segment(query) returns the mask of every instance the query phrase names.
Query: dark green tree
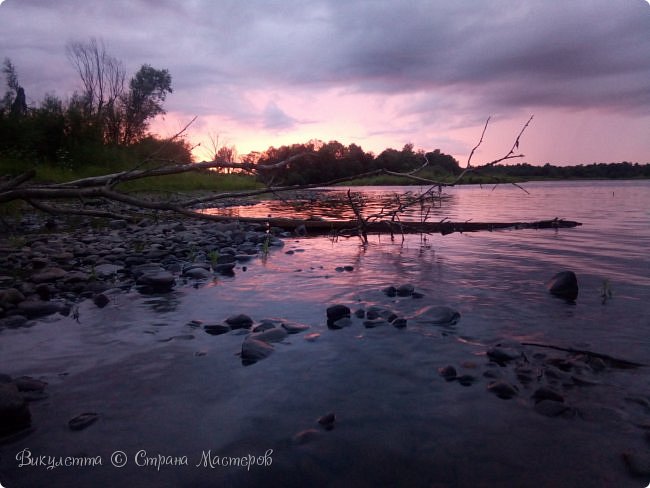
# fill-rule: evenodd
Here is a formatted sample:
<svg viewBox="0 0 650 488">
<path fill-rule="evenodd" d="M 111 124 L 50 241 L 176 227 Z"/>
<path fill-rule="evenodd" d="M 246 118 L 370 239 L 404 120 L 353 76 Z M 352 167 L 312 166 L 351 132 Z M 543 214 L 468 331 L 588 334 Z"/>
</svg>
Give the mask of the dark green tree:
<svg viewBox="0 0 650 488">
<path fill-rule="evenodd" d="M 172 92 L 170 73 L 166 69 L 158 70 L 145 63 L 129 82 L 129 91 L 122 98 L 122 108 L 115 113 L 121 118 L 122 128 L 120 142 L 125 145 L 129 145 L 141 139 L 147 132 L 150 120 L 161 114 L 165 113 L 163 106 L 167 94 Z"/>
</svg>

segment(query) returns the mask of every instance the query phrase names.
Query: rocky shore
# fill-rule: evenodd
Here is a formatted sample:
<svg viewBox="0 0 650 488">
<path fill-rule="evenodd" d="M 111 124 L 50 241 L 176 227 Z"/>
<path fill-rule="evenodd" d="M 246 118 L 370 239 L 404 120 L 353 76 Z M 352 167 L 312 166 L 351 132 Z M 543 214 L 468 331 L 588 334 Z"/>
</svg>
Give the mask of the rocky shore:
<svg viewBox="0 0 650 488">
<path fill-rule="evenodd" d="M 223 223 L 177 218 L 152 219 L 143 217 L 137 224 L 117 219 L 98 223 L 88 220 L 73 223 L 69 220 L 38 217 L 31 215 L 23 218 L 12 227 L 19 232 L 7 233 L 0 241 L 0 327 L 18 327 L 33 319 L 56 313 L 67 315 L 74 312 L 74 304 L 81 299 L 91 298 L 99 308 L 109 303 L 106 291 L 116 288 L 126 290 L 135 287 L 144 293 L 169 291 L 182 281 L 207 279 L 220 274 L 233 275 L 236 264 L 241 263 L 240 270 L 245 271 L 247 262 L 257 255 L 268 252 L 269 248 L 283 246 L 282 236 L 290 236 L 280 229 L 268 229 L 259 224 L 241 224 L 235 221 Z"/>
</svg>

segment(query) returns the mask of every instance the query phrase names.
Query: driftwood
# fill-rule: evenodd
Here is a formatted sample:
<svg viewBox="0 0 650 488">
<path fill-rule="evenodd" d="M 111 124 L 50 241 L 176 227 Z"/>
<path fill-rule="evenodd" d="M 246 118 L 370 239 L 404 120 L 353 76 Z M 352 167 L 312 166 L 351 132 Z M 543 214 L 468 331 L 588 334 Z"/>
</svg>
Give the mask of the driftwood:
<svg viewBox="0 0 650 488">
<path fill-rule="evenodd" d="M 331 233 L 349 235 L 389 233 L 393 234 L 398 233 L 406 234 L 411 233 L 439 233 L 443 235 L 468 232 L 503 230 L 534 229 L 547 229 L 570 228 L 582 225 L 578 222 L 560 219 L 545 220 L 530 222 L 453 222 L 447 221 L 437 222 L 383 221 L 369 222 L 365 221 L 362 228 L 357 220 L 336 220 L 330 221 L 305 219 L 240 217 L 236 219 L 243 222 L 267 224 L 272 227 L 277 227 L 287 231 L 294 231 L 299 229 L 299 233 L 324 234 Z M 212 215 L 215 220 L 232 219 L 232 217 L 224 217 Z"/>
<path fill-rule="evenodd" d="M 522 346 L 528 346 L 552 349 L 575 354 L 579 354 L 594 358 L 600 359 L 614 367 L 624 369 L 629 369 L 648 366 L 644 364 L 627 360 L 613 357 L 609 355 L 586 350 L 571 348 L 557 346 L 549 344 L 529 342 L 522 342 Z"/>
</svg>

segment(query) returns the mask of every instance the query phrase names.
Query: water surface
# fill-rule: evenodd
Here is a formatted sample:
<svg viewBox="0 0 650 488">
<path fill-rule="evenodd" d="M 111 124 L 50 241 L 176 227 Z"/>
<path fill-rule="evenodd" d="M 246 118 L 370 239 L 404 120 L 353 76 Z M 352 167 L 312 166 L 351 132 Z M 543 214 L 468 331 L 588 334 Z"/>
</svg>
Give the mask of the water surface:
<svg viewBox="0 0 650 488">
<path fill-rule="evenodd" d="M 14 375 L 26 374 L 48 380 L 49 399 L 31 405 L 36 429 L 28 436 L 0 447 L 0 480 L 8 487 L 37 486 L 48 480 L 60 485 L 91 486 L 125 483 L 134 486 L 308 486 L 645 486 L 648 480 L 632 478 L 621 459 L 624 451 L 648 452 L 643 425 L 650 425 L 650 378 L 647 368 L 615 369 L 587 373 L 598 385 L 561 388 L 566 402 L 581 415 L 550 418 L 536 412 L 530 397 L 537 385 L 520 385 L 517 397 L 505 401 L 486 391 L 490 379 L 482 375 L 493 369 L 514 382 L 513 367 L 490 364 L 485 354 L 493 345 L 532 342 L 593 351 L 650 364 L 650 183 L 632 182 L 559 182 L 526 184 L 528 194 L 513 186 L 452 188 L 429 214 L 432 220 L 518 221 L 565 218 L 584 223 L 575 229 L 507 231 L 404 237 L 373 236 L 365 248 L 356 238 L 333 240 L 326 238 L 287 239 L 285 247 L 236 270 L 235 276 L 208 283 L 179 285 L 172 294 L 145 297 L 134 291 L 116 296 L 104 310 L 84 301 L 80 306 L 80 323 L 68 318 L 40 322 L 29 328 L 0 330 L 1 371 Z M 312 342 L 294 334 L 267 359 L 245 368 L 237 356 L 243 337 L 235 333 L 213 337 L 189 321 L 218 322 L 235 313 L 246 313 L 257 320 L 273 317 L 308 324 L 320 337 Z M 387 326 L 367 330 L 359 320 L 350 328 L 330 331 L 325 324 L 325 309 L 335 302 L 355 308 L 377 304 L 391 308 L 410 321 L 404 331 Z M 15 454 L 26 447 L 34 453 L 55 456 L 101 455 L 102 467 L 68 468 L 17 467 Z M 221 456 L 261 455 L 272 448 L 272 466 L 246 468 L 197 466 L 205 450 Z M 569 268 L 577 273 L 581 291 L 575 304 L 549 296 L 543 284 L 553 274 Z M 429 306 L 452 306 L 462 314 L 456 326 L 442 327 L 417 323 Z M 348 210 L 318 200 L 288 207 L 293 212 L 330 218 L 349 217 Z M 134 457 L 141 449 L 152 455 L 188 456 L 189 466 L 138 467 Z M 368 213 L 403 188 L 370 188 L 362 190 Z M 233 210 L 242 215 L 285 215 L 287 204 L 273 202 Z M 436 369 L 449 364 L 477 379 L 468 387 L 441 379 Z M 100 420 L 82 432 L 68 431 L 67 420 L 85 411 L 99 412 Z M 380 291 L 385 286 L 412 283 L 424 298 L 389 298 Z M 337 414 L 335 429 L 322 430 L 315 419 L 331 411 Z M 119 469 L 110 465 L 110 454 L 117 450 L 125 451 L 130 463 Z M 534 367 L 540 364 L 533 354 L 565 356 L 561 351 L 527 348 Z M 313 439 L 301 445 L 291 438 L 305 429 L 316 429 Z M 603 303 L 601 294 L 605 281 L 613 296 Z M 354 266 L 353 271 L 335 271 L 339 266 Z"/>
</svg>

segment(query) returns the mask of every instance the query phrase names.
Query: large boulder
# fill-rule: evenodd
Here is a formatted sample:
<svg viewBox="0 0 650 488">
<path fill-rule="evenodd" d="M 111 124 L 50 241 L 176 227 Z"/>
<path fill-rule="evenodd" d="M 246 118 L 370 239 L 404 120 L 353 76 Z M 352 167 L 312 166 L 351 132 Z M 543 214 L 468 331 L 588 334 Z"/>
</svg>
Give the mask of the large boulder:
<svg viewBox="0 0 650 488">
<path fill-rule="evenodd" d="M 552 295 L 572 301 L 576 300 L 578 293 L 578 282 L 575 273 L 571 271 L 563 271 L 556 274 L 546 283 L 546 287 Z"/>
</svg>

